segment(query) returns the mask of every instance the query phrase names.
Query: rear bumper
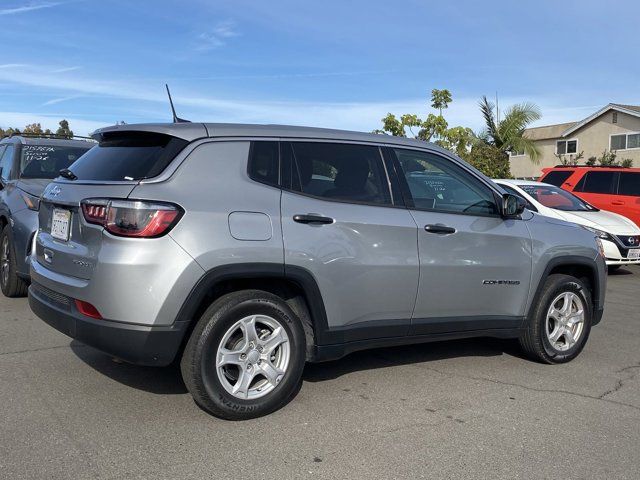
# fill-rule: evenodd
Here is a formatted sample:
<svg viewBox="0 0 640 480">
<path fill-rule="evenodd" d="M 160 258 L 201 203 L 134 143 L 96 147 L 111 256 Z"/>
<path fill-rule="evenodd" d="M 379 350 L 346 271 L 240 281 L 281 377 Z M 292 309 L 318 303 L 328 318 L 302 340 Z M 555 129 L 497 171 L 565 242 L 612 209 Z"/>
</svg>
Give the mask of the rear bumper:
<svg viewBox="0 0 640 480">
<path fill-rule="evenodd" d="M 166 366 L 172 362 L 179 350 L 187 328 L 187 322 L 177 322 L 169 326 L 153 327 L 89 318 L 79 313 L 69 298 L 51 291 L 37 284 L 32 284 L 29 289 L 29 304 L 34 313 L 52 327 L 70 337 L 115 357 L 134 364 L 154 366 Z"/>
</svg>

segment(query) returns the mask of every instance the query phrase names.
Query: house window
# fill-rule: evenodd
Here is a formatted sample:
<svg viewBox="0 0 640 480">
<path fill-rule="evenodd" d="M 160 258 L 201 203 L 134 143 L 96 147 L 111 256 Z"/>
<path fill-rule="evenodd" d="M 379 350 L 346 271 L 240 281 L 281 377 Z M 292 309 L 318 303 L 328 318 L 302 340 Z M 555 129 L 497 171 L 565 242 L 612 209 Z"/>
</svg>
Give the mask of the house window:
<svg viewBox="0 0 640 480">
<path fill-rule="evenodd" d="M 618 116 L 617 112 L 614 111 L 612 114 L 612 123 L 616 124 L 618 121 Z"/>
<path fill-rule="evenodd" d="M 634 133 L 630 134 L 623 134 L 611 135 L 610 140 L 610 150 L 613 151 L 618 150 L 633 149 L 640 148 L 640 133 Z"/>
<path fill-rule="evenodd" d="M 556 146 L 556 154 L 560 155 L 567 154 L 577 154 L 577 145 L 578 141 L 575 139 L 573 140 L 565 140 L 557 141 Z"/>
<path fill-rule="evenodd" d="M 511 157 L 522 156 L 526 155 L 525 154 L 524 150 L 520 151 L 511 151 L 510 154 Z"/>
</svg>

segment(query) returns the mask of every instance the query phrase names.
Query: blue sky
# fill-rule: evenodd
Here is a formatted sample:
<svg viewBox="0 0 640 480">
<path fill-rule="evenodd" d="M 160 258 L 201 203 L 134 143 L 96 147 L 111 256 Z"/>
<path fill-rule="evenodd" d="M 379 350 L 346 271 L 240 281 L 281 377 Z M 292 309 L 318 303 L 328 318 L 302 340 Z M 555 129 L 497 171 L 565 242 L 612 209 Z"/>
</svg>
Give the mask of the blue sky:
<svg viewBox="0 0 640 480">
<path fill-rule="evenodd" d="M 449 88 L 455 99 L 445 115 L 450 124 L 480 129 L 482 121 L 476 104 L 483 94 L 494 97 L 497 91 L 502 105 L 529 100 L 540 105 L 543 115 L 539 125 L 581 119 L 609 102 L 640 104 L 640 75 L 638 23 L 640 4 L 637 0 L 499 1 L 324 1 L 102 0 L 1 0 L 0 9 L 2 56 L 0 60 L 0 126 L 20 126 L 36 120 L 51 128 L 64 116 L 79 135 L 120 120 L 129 123 L 171 120 L 163 84 L 168 81 L 180 116 L 196 121 L 282 123 L 364 130 L 376 129 L 386 112 L 428 114 L 431 88 Z"/>
</svg>

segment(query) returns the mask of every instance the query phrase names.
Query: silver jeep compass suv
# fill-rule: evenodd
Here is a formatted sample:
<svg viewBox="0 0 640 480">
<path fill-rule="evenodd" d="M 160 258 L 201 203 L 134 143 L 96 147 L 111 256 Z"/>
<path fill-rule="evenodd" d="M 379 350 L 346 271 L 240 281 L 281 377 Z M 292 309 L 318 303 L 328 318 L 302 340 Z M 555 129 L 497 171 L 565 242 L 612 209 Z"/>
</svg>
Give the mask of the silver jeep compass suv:
<svg viewBox="0 0 640 480">
<path fill-rule="evenodd" d="M 93 137 L 100 143 L 71 166 L 65 178 L 58 178 L 45 189 L 40 206 L 38 235 L 31 263 L 30 306 L 46 323 L 76 339 L 128 362 L 162 366 L 179 360 L 185 384 L 199 406 L 222 418 L 241 419 L 267 414 L 287 403 L 297 392 L 305 362 L 339 358 L 357 349 L 474 336 L 518 338 L 528 355 L 545 363 L 561 363 L 576 358 L 586 343 L 591 328 L 602 318 L 605 289 L 605 265 L 594 234 L 577 226 L 530 213 L 516 196 L 509 195 L 450 152 L 420 141 L 369 134 L 298 127 L 183 123 L 114 126 L 98 130 Z"/>
</svg>

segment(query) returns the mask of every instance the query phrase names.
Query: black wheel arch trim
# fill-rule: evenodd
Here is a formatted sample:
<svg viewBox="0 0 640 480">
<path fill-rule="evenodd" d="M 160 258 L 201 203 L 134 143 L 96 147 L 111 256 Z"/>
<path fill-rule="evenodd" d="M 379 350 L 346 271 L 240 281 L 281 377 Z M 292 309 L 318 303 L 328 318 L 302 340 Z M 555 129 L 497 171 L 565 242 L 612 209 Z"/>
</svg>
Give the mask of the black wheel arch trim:
<svg viewBox="0 0 640 480">
<path fill-rule="evenodd" d="M 202 303 L 214 287 L 222 282 L 230 280 L 265 279 L 271 278 L 290 281 L 299 286 L 304 293 L 308 306 L 312 322 L 316 344 L 326 342 L 328 325 L 324 303 L 316 280 L 309 271 L 301 267 L 266 262 L 262 263 L 244 263 L 218 266 L 206 272 L 191 291 L 182 305 L 177 316 L 176 321 L 197 321 L 196 314 Z"/>
<path fill-rule="evenodd" d="M 10 225 L 11 221 L 11 217 L 9 213 L 4 210 L 0 210 L 0 226 L 4 227 L 3 226 L 2 224 Z"/>
<path fill-rule="evenodd" d="M 551 271 L 559 267 L 586 267 L 591 271 L 593 279 L 592 285 L 592 297 L 594 317 L 594 325 L 598 323 L 602 316 L 604 305 L 600 305 L 600 296 L 602 287 L 600 279 L 599 272 L 596 260 L 587 257 L 570 255 L 552 258 L 547 264 L 541 276 L 535 292 L 529 305 L 527 313 L 527 318 L 542 291 L 544 283 L 551 273 Z"/>
</svg>

